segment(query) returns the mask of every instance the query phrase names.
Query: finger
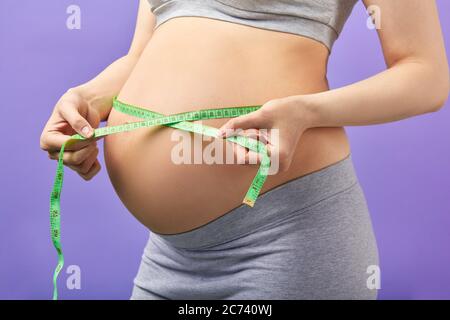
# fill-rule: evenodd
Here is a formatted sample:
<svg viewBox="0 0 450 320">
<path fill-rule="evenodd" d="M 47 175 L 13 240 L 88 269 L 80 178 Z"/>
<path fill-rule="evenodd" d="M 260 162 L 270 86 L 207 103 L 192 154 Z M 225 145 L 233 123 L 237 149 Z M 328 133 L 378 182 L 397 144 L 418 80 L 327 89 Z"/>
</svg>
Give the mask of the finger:
<svg viewBox="0 0 450 320">
<path fill-rule="evenodd" d="M 67 135 L 57 131 L 47 131 L 41 138 L 40 144 L 40 148 L 45 151 L 50 152 L 55 152 L 60 150 L 63 144 L 66 144 L 65 150 L 79 150 L 83 148 L 94 141 L 96 141 L 101 138 L 82 140 L 75 140 L 71 139 L 71 135 Z"/>
<path fill-rule="evenodd" d="M 249 150 L 239 145 L 234 145 L 233 148 L 234 155 L 236 163 L 240 165 L 253 165 L 260 164 L 262 159 L 262 155 L 261 154 L 251 150 Z"/>
<path fill-rule="evenodd" d="M 75 171 L 79 174 L 87 174 L 96 160 L 99 152 L 97 147 L 83 162 L 78 165 L 73 166 L 71 165 L 67 166 L 70 168 Z"/>
<path fill-rule="evenodd" d="M 258 119 L 259 119 L 257 115 L 254 114 L 257 112 L 246 115 L 238 117 L 231 119 L 221 126 L 218 133 L 218 137 L 227 137 L 235 135 L 235 131 L 238 129 L 244 129 L 257 128 L 258 126 Z"/>
<path fill-rule="evenodd" d="M 262 156 L 261 154 L 251 150 L 248 150 L 245 156 L 245 163 L 251 165 L 261 164 Z"/>
<path fill-rule="evenodd" d="M 245 156 L 244 160 L 245 164 L 250 165 L 252 165 L 259 164 L 261 160 L 261 156 L 259 153 L 247 148 L 245 150 Z M 259 141 L 259 130 L 253 129 L 248 129 L 250 130 L 245 130 L 244 135 L 248 138 L 253 139 Z"/>
<path fill-rule="evenodd" d="M 269 142 L 269 138 L 268 134 L 267 129 L 259 129 L 258 131 L 258 135 L 257 140 L 265 144 L 268 144 Z"/>
<path fill-rule="evenodd" d="M 275 164 L 274 169 L 275 167 L 277 172 L 280 167 L 280 165 L 283 161 L 282 157 L 280 154 L 280 146 L 278 145 L 273 145 L 268 144 L 266 147 L 267 153 L 270 159 L 271 163 L 271 168 L 273 164 L 274 166 Z"/>
<path fill-rule="evenodd" d="M 233 153 L 235 161 L 238 164 L 245 164 L 245 159 L 247 151 L 247 149 L 239 144 L 233 143 L 232 147 L 233 149 Z"/>
<path fill-rule="evenodd" d="M 80 174 L 81 177 L 87 181 L 91 180 L 100 170 L 101 168 L 101 166 L 98 160 L 99 159 L 96 159 L 90 170 L 85 174 Z"/>
<path fill-rule="evenodd" d="M 64 143 L 71 139 L 71 136 L 63 134 L 60 132 L 55 131 L 45 132 L 45 137 L 42 138 L 41 149 L 50 152 L 59 152 L 59 151 Z M 82 149 L 93 142 L 94 142 L 101 138 L 93 138 L 95 139 L 82 140 L 78 140 L 73 143 L 67 144 L 65 150 L 71 150 L 73 151 Z"/>
<path fill-rule="evenodd" d="M 78 165 L 82 163 L 96 147 L 97 147 L 95 142 L 93 143 L 91 142 L 90 144 L 86 146 L 82 149 L 73 151 L 67 151 L 65 150 L 63 158 L 63 161 L 65 165 Z M 48 152 L 49 158 L 54 160 L 58 160 L 59 158 L 60 151 L 56 151 L 50 151 Z"/>
<path fill-rule="evenodd" d="M 63 157 L 63 163 L 66 165 L 70 165 L 75 166 L 79 165 L 87 159 L 97 148 L 97 147 L 96 143 L 92 143 L 80 150 L 74 151 L 65 151 Z M 50 159 L 57 160 L 59 159 L 59 152 L 57 151 L 53 151 L 48 153 Z"/>
<path fill-rule="evenodd" d="M 274 146 L 270 144 L 266 144 L 266 147 L 267 155 L 270 157 L 275 154 L 274 152 L 275 146 Z"/>
<path fill-rule="evenodd" d="M 59 151 L 64 143 L 70 139 L 70 135 L 66 135 L 60 132 L 56 131 L 47 131 L 41 136 L 40 143 L 40 148 L 45 151 L 50 152 L 52 152 Z"/>
<path fill-rule="evenodd" d="M 68 144 L 65 149 L 66 150 L 71 151 L 75 151 L 80 150 L 86 147 L 91 144 L 95 144 L 96 146 L 96 142 L 102 137 L 96 137 L 92 138 L 91 136 L 91 138 L 84 140 L 74 140 L 73 143 Z"/>
<path fill-rule="evenodd" d="M 79 134 L 87 139 L 93 135 L 93 129 L 87 120 L 81 115 L 79 109 L 83 106 L 70 102 L 65 102 L 63 106 L 59 107 L 58 110 L 62 118 L 67 121 L 72 128 Z"/>
<path fill-rule="evenodd" d="M 265 144 L 267 144 L 269 140 L 268 139 L 267 133 L 265 129 L 246 129 L 248 130 L 244 130 L 238 134 L 241 135 L 242 135 L 253 139 L 261 142 Z"/>
<path fill-rule="evenodd" d="M 256 129 L 244 129 L 246 130 L 242 130 L 239 134 L 240 135 L 255 139 L 256 138 L 258 137 L 258 130 Z"/>
<path fill-rule="evenodd" d="M 233 150 L 234 154 L 237 164 L 258 164 L 261 162 L 262 156 L 260 153 L 256 152 L 245 147 L 239 144 L 234 143 L 233 146 Z M 246 129 L 248 130 L 243 130 L 239 132 L 239 136 L 245 136 L 243 137 L 254 139 L 258 141 L 262 140 L 266 142 L 264 138 L 261 139 L 262 135 L 258 129 Z"/>
</svg>

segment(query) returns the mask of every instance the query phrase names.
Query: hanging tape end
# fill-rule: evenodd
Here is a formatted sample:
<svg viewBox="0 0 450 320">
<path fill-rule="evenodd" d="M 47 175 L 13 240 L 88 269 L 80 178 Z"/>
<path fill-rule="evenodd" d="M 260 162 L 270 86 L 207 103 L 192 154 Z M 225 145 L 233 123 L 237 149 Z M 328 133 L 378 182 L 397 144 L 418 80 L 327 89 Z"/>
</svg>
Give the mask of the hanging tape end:
<svg viewBox="0 0 450 320">
<path fill-rule="evenodd" d="M 254 207 L 255 202 L 253 200 L 246 198 L 243 200 L 243 203 L 249 206 L 250 207 Z"/>
</svg>

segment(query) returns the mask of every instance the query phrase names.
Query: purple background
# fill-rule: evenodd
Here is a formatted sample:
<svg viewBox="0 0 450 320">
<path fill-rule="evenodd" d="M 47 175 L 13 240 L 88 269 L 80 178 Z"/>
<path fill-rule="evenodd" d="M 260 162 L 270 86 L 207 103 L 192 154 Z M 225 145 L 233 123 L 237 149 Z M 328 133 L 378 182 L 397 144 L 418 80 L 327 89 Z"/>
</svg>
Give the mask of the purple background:
<svg viewBox="0 0 450 320">
<path fill-rule="evenodd" d="M 68 88 L 89 80 L 115 59 L 126 53 L 133 33 L 138 1 L 121 0 L 31 1 L 0 0 L 0 67 L 1 119 L 0 132 L 2 139 L 0 163 L 0 299 L 49 299 L 52 293 L 51 278 L 56 262 L 56 253 L 50 241 L 48 215 L 49 195 L 56 165 L 39 148 L 40 133 L 57 99 Z M 367 197 L 380 250 L 382 278 L 380 299 L 450 299 L 450 143 L 449 107 L 439 112 L 396 123 L 367 127 L 349 128 L 355 165 Z M 62 198 L 63 214 L 62 236 L 67 265 L 78 264 L 82 271 L 82 289 L 69 291 L 65 287 L 66 273 L 60 277 L 60 297 L 66 299 L 128 299 L 148 232 L 127 211 L 116 196 L 104 168 L 92 182 L 86 183 L 68 169 Z M 385 66 L 376 33 L 365 27 L 366 15 L 360 2 L 355 9 L 334 49 L 329 66 L 329 79 L 332 87 L 338 87 L 363 79 L 383 70 Z M 66 8 L 75 2 L 82 9 L 82 30 L 66 29 Z M 438 0 L 447 46 L 450 45 L 450 1 Z"/>
</svg>

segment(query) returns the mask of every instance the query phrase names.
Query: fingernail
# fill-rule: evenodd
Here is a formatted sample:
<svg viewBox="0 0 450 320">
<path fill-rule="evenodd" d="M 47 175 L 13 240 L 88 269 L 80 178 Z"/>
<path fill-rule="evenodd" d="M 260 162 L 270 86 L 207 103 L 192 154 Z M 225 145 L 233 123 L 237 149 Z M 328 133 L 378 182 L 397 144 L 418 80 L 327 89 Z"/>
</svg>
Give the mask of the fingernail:
<svg viewBox="0 0 450 320">
<path fill-rule="evenodd" d="M 90 132 L 90 128 L 88 126 L 84 126 L 86 127 L 83 127 L 81 131 L 82 131 L 82 134 L 86 137 L 88 137 Z"/>
</svg>

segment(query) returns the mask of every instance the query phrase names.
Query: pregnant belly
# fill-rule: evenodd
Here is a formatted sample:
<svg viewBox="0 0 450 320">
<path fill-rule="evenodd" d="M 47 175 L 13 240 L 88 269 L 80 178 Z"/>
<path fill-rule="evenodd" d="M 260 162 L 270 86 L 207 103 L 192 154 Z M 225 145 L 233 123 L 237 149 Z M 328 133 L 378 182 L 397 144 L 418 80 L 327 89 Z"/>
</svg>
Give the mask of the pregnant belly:
<svg viewBox="0 0 450 320">
<path fill-rule="evenodd" d="M 293 35 L 262 30 L 210 19 L 185 17 L 170 20 L 157 29 L 118 97 L 121 101 L 165 114 L 170 114 L 204 108 L 250 105 L 260 105 L 275 98 L 327 90 L 327 83 L 325 75 L 327 54 L 326 48 L 312 40 Z M 105 160 L 109 176 L 118 195 L 131 213 L 146 226 L 156 232 L 167 234 L 187 231 L 204 224 L 239 206 L 257 170 L 257 166 L 251 165 L 194 163 L 194 153 L 209 146 L 212 141 L 203 141 L 201 136 L 194 134 L 180 134 L 178 130 L 166 127 L 154 127 L 105 137 Z M 262 193 L 284 182 L 316 170 L 344 158 L 348 153 L 348 145 L 343 128 L 322 128 L 308 130 L 301 139 L 296 149 L 293 163 L 289 170 L 268 177 Z M 112 110 L 107 125 L 116 125 L 140 120 Z M 186 163 L 180 164 L 179 149 L 183 145 L 184 155 L 191 151 L 191 164 Z M 204 120 L 203 124 L 220 127 L 227 119 Z"/>
</svg>

